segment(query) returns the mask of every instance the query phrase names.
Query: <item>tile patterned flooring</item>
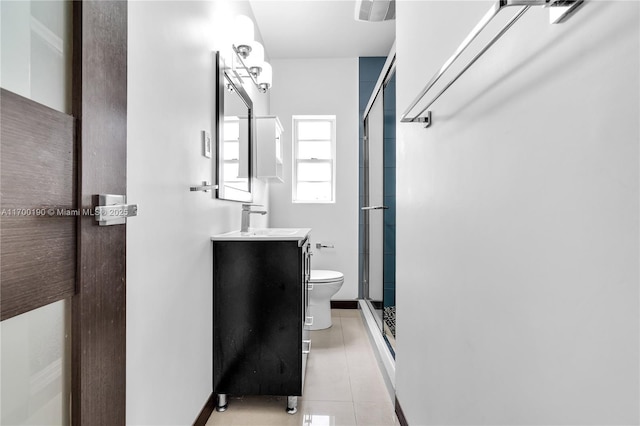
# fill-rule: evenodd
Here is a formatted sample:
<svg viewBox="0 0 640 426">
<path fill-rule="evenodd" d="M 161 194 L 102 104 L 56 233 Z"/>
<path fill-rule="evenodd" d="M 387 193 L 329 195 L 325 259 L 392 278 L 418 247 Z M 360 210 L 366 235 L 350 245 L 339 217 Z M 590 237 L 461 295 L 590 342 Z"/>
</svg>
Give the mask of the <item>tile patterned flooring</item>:
<svg viewBox="0 0 640 426">
<path fill-rule="evenodd" d="M 307 365 L 304 394 L 298 401 L 298 411 L 294 416 L 285 413 L 286 397 L 230 397 L 227 411 L 220 413 L 214 412 L 205 425 L 210 426 L 295 426 L 340 426 L 345 425 L 384 426 L 399 425 L 392 402 L 386 387 L 359 311 L 333 309 L 332 314 L 333 326 L 327 330 L 311 331 L 312 346 Z"/>
</svg>

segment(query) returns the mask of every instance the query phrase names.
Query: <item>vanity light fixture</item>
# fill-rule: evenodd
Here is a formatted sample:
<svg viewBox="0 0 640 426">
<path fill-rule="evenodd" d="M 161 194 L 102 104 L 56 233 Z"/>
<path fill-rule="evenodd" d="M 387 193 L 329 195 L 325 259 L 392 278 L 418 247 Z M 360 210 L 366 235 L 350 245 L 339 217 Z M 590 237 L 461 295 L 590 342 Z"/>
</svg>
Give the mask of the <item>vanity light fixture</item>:
<svg viewBox="0 0 640 426">
<path fill-rule="evenodd" d="M 245 60 L 245 64 L 247 65 L 249 73 L 255 78 L 259 76 L 263 68 L 264 60 L 264 48 L 262 44 L 256 41 L 252 43 L 250 56 Z"/>
<path fill-rule="evenodd" d="M 244 59 L 248 57 L 252 50 L 251 44 L 254 40 L 254 25 L 251 19 L 244 15 L 239 15 L 235 17 L 233 26 L 234 30 L 233 31 L 234 49 L 236 53 Z"/>
<path fill-rule="evenodd" d="M 270 64 L 264 61 L 263 65 L 262 70 L 260 74 L 257 78 L 258 86 L 259 90 L 263 93 L 267 93 L 265 92 L 272 87 L 272 68 Z"/>
<path fill-rule="evenodd" d="M 268 89 L 272 87 L 272 70 L 271 65 L 264 60 L 264 48 L 262 44 L 254 40 L 254 25 L 252 20 L 248 17 L 244 15 L 239 15 L 234 19 L 233 40 L 232 49 L 235 54 L 231 62 L 231 70 L 237 77 L 239 81 L 244 81 L 241 79 L 250 79 L 256 87 L 262 93 L 266 93 Z"/>
</svg>

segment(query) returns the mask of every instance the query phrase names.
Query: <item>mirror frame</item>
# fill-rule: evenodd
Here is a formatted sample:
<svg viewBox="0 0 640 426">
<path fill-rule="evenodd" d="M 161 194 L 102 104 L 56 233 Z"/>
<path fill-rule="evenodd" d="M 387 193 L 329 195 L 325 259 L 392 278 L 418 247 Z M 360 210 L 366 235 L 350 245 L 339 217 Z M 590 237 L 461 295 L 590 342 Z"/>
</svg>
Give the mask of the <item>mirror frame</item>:
<svg viewBox="0 0 640 426">
<path fill-rule="evenodd" d="M 251 98 L 242 86 L 234 83 L 234 79 L 227 75 L 227 69 L 221 54 L 218 50 L 215 54 L 216 73 L 215 71 L 216 91 L 215 105 L 217 113 L 215 114 L 216 154 L 216 165 L 215 182 L 217 186 L 216 193 L 216 198 L 225 200 L 243 202 L 253 202 L 252 188 L 253 174 L 253 161 L 254 115 L 253 104 Z M 247 107 L 248 123 L 248 147 L 247 151 L 248 189 L 249 190 L 245 191 L 230 187 L 225 187 L 222 178 L 222 171 L 220 149 L 223 142 L 224 102 L 227 90 L 226 89 L 227 79 L 241 99 Z"/>
</svg>

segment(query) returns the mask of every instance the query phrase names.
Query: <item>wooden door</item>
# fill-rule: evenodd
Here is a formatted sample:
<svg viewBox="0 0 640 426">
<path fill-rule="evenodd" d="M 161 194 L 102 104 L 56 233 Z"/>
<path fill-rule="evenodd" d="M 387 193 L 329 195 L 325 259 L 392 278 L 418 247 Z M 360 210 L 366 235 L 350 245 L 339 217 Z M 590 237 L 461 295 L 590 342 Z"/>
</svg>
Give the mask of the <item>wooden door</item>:
<svg viewBox="0 0 640 426">
<path fill-rule="evenodd" d="M 126 225 L 99 227 L 92 215 L 99 194 L 126 194 L 126 143 L 127 3 L 118 1 L 73 2 L 73 115 L 67 115 L 5 90 L 0 91 L 1 136 L 1 201 L 5 214 L 0 219 L 1 270 L 0 299 L 1 319 L 5 320 L 62 299 L 72 297 L 72 423 L 78 425 L 125 425 L 125 259 Z"/>
</svg>

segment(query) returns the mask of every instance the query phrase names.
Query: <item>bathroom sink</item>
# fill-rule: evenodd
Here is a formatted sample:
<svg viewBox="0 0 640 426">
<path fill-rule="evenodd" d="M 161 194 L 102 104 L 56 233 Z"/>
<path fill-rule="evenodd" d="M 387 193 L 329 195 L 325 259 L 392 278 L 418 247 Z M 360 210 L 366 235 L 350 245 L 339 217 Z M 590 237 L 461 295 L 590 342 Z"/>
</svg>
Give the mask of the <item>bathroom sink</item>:
<svg viewBox="0 0 640 426">
<path fill-rule="evenodd" d="M 222 234 L 214 235 L 211 239 L 215 241 L 255 241 L 294 240 L 303 240 L 307 237 L 311 230 L 310 228 L 250 228 L 248 232 L 234 231 Z"/>
<path fill-rule="evenodd" d="M 298 233 L 299 229 L 297 228 L 260 228 L 258 229 L 250 229 L 248 235 L 263 236 L 288 236 L 293 235 Z"/>
</svg>

